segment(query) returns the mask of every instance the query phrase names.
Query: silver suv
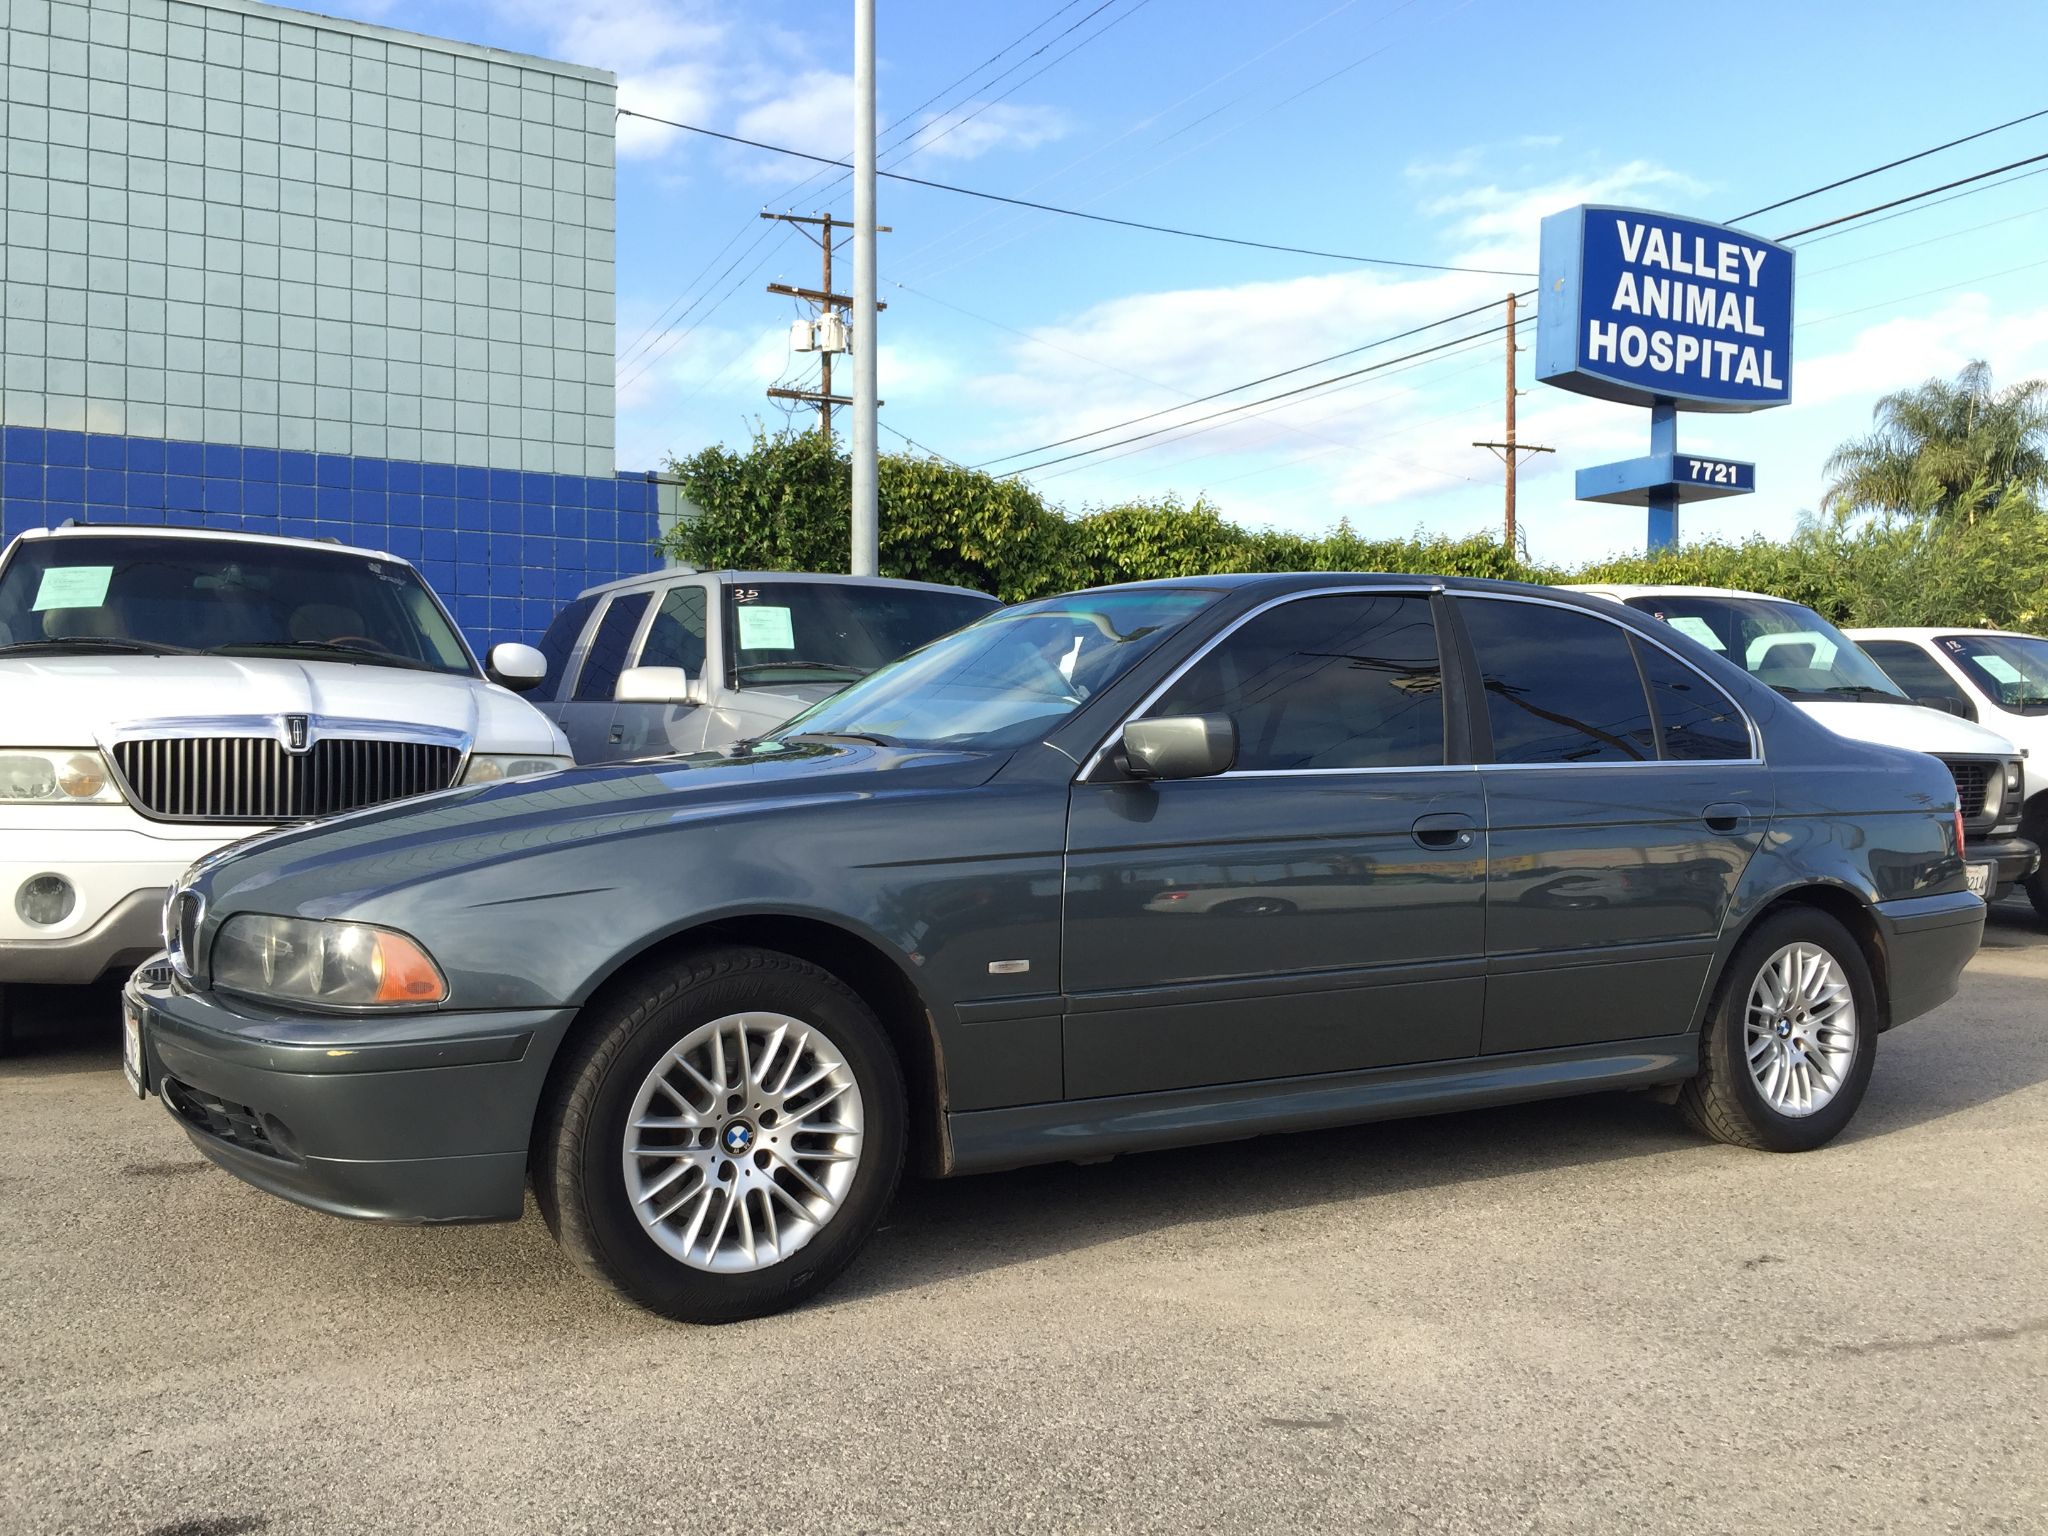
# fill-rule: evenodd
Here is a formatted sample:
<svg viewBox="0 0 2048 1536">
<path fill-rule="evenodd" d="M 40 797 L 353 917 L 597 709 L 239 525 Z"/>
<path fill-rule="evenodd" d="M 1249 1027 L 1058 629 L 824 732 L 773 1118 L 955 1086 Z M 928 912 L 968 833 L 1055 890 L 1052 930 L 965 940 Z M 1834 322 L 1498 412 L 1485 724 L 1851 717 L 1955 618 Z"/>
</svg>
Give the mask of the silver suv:
<svg viewBox="0 0 2048 1536">
<path fill-rule="evenodd" d="M 715 749 L 762 733 L 883 665 L 1001 606 L 994 597 L 970 589 L 898 580 L 812 573 L 704 571 L 672 568 L 587 589 L 555 618 L 540 645 L 548 663 L 546 681 L 527 697 L 561 726 L 579 764 Z"/>
</svg>

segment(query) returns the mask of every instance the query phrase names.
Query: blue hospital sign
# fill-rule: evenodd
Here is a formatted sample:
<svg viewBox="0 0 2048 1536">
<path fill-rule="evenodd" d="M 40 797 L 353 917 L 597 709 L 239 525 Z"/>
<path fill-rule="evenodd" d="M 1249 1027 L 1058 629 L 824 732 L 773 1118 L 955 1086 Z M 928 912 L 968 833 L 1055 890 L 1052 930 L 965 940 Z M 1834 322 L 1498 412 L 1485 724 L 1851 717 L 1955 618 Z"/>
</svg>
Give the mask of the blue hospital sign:
<svg viewBox="0 0 2048 1536">
<path fill-rule="evenodd" d="M 1743 412 L 1785 404 L 1790 398 L 1794 253 L 1790 248 L 1730 228 L 1666 214 L 1603 206 L 1581 206 L 1549 216 L 1542 222 L 1536 378 L 1596 398 L 1641 406 L 1668 400 L 1693 411 Z"/>
</svg>

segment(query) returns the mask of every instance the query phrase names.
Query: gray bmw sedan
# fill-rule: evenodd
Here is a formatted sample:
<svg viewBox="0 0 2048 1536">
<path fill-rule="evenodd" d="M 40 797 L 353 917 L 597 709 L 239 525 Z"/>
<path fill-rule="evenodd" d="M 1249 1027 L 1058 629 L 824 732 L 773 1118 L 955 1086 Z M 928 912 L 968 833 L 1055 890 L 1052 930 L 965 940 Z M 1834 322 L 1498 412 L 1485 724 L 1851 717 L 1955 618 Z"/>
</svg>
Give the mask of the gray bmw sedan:
<svg viewBox="0 0 2048 1536">
<path fill-rule="evenodd" d="M 558 1241 L 587 1270 L 665 1316 L 714 1323 L 786 1308 L 830 1282 L 876 1230 L 904 1168 L 941 1176 L 1598 1090 L 1641 1089 L 1673 1102 L 1705 1136 L 1769 1152 L 1818 1148 L 1854 1115 L 1885 1032 L 1950 997 L 1986 914 L 1966 885 L 1953 779 L 1935 759 L 1841 739 L 1678 630 L 1614 605 L 1538 587 L 1404 576 L 1285 575 L 1188 579 L 1083 592 L 1004 609 L 874 674 L 760 739 L 719 754 L 655 759 L 454 790 L 260 837 L 196 865 L 166 906 L 167 964 L 138 971 L 125 1000 L 130 1085 L 161 1100 L 208 1157 L 262 1189 L 335 1214 L 408 1223 L 517 1219 L 528 1184 Z"/>
</svg>

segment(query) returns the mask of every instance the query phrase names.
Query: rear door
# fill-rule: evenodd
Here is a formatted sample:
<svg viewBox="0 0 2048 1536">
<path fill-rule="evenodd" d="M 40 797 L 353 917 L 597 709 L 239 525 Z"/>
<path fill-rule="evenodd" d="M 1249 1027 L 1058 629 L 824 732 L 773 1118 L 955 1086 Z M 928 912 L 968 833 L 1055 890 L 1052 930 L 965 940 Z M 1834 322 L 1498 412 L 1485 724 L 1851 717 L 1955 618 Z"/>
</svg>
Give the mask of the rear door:
<svg viewBox="0 0 2048 1536">
<path fill-rule="evenodd" d="M 1063 975 L 1068 1004 L 1063 1045 L 1068 1096 L 1085 1097 L 1330 1072 L 1475 1055 L 1480 1043 L 1486 841 L 1478 772 L 1466 759 L 1461 717 L 1447 710 L 1433 599 L 1427 591 L 1371 590 L 1299 595 L 1255 612 L 1189 665 L 1142 714 L 1228 714 L 1239 732 L 1238 766 L 1219 777 L 1149 784 L 1100 773 L 1072 789 Z"/>
<path fill-rule="evenodd" d="M 611 593 L 603 603 L 566 701 L 561 704 L 557 717 L 578 763 L 604 762 L 620 757 L 617 738 L 612 734 L 616 685 L 652 596 L 643 589 Z"/>
<path fill-rule="evenodd" d="M 1483 1049 L 1490 1054 L 1680 1033 L 1689 1027 L 1736 884 L 1768 825 L 1775 799 L 1746 717 L 1721 689 L 1666 648 L 1586 610 L 1539 599 L 1466 595 L 1456 601 L 1483 690 L 1483 712 L 1473 729 L 1490 740 L 1491 762 L 1482 770 L 1491 847 L 1486 909 L 1488 959 Z"/>
</svg>

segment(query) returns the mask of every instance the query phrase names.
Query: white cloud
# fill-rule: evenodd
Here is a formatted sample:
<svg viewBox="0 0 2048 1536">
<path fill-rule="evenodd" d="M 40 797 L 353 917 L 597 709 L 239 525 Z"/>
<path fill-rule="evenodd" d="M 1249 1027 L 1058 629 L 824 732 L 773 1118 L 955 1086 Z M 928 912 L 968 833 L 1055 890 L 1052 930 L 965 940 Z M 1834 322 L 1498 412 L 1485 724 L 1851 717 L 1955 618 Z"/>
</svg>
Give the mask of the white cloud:
<svg viewBox="0 0 2048 1536">
<path fill-rule="evenodd" d="M 852 76 L 830 70 L 812 69 L 799 74 L 783 89 L 747 109 L 737 117 L 734 131 L 740 135 L 835 159 L 847 159 L 851 155 L 854 105 Z M 763 167 L 765 173 L 787 180 L 794 163 L 778 156 Z"/>
<path fill-rule="evenodd" d="M 974 159 L 995 148 L 1028 150 L 1063 137 L 1071 130 L 1067 116 L 1051 106 L 964 103 L 939 113 L 926 113 L 912 138 L 904 141 L 905 147 L 915 145 L 919 152 L 957 160 Z"/>
</svg>

